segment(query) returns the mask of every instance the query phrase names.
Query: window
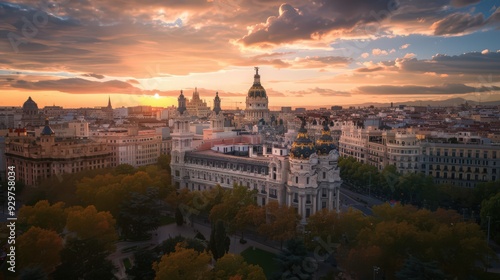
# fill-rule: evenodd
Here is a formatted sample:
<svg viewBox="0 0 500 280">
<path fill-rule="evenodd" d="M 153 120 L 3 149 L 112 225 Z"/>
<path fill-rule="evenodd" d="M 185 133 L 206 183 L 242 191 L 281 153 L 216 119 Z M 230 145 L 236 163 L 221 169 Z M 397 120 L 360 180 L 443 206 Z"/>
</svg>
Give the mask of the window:
<svg viewBox="0 0 500 280">
<path fill-rule="evenodd" d="M 295 183 L 298 183 L 298 176 L 296 176 L 295 179 Z"/>
<path fill-rule="evenodd" d="M 323 172 L 323 179 L 326 179 L 326 172 Z"/>
<path fill-rule="evenodd" d="M 306 183 L 309 184 L 309 177 L 306 178 Z"/>
</svg>

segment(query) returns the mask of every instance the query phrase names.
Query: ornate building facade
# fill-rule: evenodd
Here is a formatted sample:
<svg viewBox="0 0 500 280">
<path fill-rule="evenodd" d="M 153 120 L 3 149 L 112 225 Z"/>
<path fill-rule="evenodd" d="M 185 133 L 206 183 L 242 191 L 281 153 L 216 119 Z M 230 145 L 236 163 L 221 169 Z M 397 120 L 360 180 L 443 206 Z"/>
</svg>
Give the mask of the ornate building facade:
<svg viewBox="0 0 500 280">
<path fill-rule="evenodd" d="M 245 121 L 255 124 L 262 120 L 268 123 L 270 119 L 268 105 L 268 99 L 266 91 L 260 82 L 260 76 L 258 72 L 259 68 L 255 66 L 256 73 L 254 76 L 254 80 L 253 84 L 249 90 L 246 98 Z"/>
<path fill-rule="evenodd" d="M 264 205 L 271 201 L 276 201 L 280 204 L 294 207 L 302 218 L 302 223 L 306 223 L 306 218 L 323 208 L 339 210 L 339 192 L 341 181 L 337 164 L 338 152 L 331 136 L 327 125 L 316 143 L 310 140 L 303 122 L 291 149 L 279 144 L 274 145 L 251 142 L 248 135 L 241 135 L 235 138 L 218 139 L 213 144 L 193 149 L 191 145 L 193 136 L 189 131 L 189 118 L 185 108 L 185 99 L 181 91 L 177 115 L 174 119 L 174 129 L 172 135 L 172 155 L 171 159 L 172 177 L 172 182 L 178 189 L 185 188 L 192 190 L 204 190 L 212 188 L 217 185 L 227 188 L 232 188 L 235 183 L 259 191 L 256 198 L 258 205 Z M 214 101 L 215 107 L 211 118 L 214 130 L 220 130 L 220 105 L 217 95 Z"/>
<path fill-rule="evenodd" d="M 5 146 L 5 150 L 6 166 L 16 166 L 16 171 L 17 179 L 30 186 L 36 186 L 43 180 L 50 177 L 68 173 L 73 173 L 85 170 L 110 167 L 111 159 L 111 152 L 105 143 L 98 143 L 88 139 L 68 138 L 57 138 L 54 132 L 46 119 L 46 123 L 39 137 L 23 135 L 6 137 Z"/>
</svg>

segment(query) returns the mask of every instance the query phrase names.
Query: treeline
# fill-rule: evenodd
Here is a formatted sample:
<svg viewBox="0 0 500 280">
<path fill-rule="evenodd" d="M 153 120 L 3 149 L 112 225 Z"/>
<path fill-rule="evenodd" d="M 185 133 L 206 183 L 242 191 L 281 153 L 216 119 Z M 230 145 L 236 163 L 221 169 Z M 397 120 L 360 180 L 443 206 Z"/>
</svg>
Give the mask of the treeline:
<svg viewBox="0 0 500 280">
<path fill-rule="evenodd" d="M 160 214 L 167 196 L 176 191 L 171 186 L 169 163 L 169 157 L 161 156 L 157 165 L 136 168 L 125 164 L 113 169 L 90 170 L 49 179 L 36 188 L 25 188 L 22 198 L 27 203 L 19 210 L 17 224 L 18 234 L 16 242 L 17 246 L 17 262 L 22 269 L 16 277 L 22 279 L 102 279 L 114 279 L 115 268 L 107 257 L 115 251 L 115 243 L 119 240 L 142 240 L 150 238 L 150 232 L 160 225 Z M 6 241 L 2 234 L 2 244 L 6 244 Z M 5 231 L 5 226 L 0 231 Z"/>
</svg>

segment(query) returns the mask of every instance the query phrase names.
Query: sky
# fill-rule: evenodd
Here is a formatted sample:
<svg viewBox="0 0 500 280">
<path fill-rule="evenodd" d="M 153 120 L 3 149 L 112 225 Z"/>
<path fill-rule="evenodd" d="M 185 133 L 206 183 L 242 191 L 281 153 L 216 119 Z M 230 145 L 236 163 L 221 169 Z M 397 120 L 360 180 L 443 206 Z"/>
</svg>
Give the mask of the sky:
<svg viewBox="0 0 500 280">
<path fill-rule="evenodd" d="M 481 102 L 500 99 L 500 0 L 291 0 L 287 1 L 257 0 L 63 0 L 57 1 L 26 0 L 0 2 L 0 106 L 21 106 L 30 95 L 40 107 L 57 105 L 69 108 L 105 106 L 110 96 L 113 107 L 147 105 L 167 107 L 176 104 L 181 89 L 189 99 L 195 87 L 210 106 L 217 91 L 224 108 L 244 107 L 245 97 L 253 82 L 254 67 L 260 67 L 261 82 L 268 94 L 270 108 L 313 106 L 321 107 L 376 102 L 402 102 L 416 100 L 440 100 L 457 97 Z"/>
</svg>

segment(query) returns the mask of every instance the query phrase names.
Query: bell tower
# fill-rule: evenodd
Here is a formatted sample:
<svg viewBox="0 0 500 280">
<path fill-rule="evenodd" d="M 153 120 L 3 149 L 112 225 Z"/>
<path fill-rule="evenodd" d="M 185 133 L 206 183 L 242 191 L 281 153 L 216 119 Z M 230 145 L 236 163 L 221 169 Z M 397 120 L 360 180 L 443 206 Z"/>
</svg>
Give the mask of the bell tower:
<svg viewBox="0 0 500 280">
<path fill-rule="evenodd" d="M 192 149 L 193 134 L 189 130 L 190 117 L 186 109 L 186 99 L 183 94 L 182 89 L 180 95 L 178 98 L 178 105 L 177 112 L 174 118 L 174 122 L 173 133 L 171 134 L 172 140 L 171 165 L 172 173 L 172 183 L 178 188 L 187 187 L 185 170 L 184 167 L 184 159 L 185 153 L 191 151 Z"/>
</svg>

